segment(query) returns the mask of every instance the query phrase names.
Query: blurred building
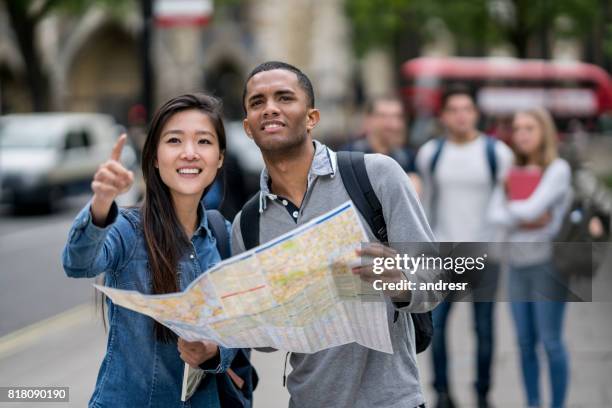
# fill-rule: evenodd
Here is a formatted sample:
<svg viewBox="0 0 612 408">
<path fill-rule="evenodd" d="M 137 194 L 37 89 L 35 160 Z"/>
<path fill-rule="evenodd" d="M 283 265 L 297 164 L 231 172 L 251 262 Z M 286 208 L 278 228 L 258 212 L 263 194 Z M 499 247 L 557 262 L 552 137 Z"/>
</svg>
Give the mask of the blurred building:
<svg viewBox="0 0 612 408">
<path fill-rule="evenodd" d="M 396 59 L 393 47 L 369 49 L 359 61 L 354 57 L 351 38 L 351 25 L 346 13 L 344 0 L 246 0 L 219 2 L 225 4 L 215 7 L 209 24 L 176 26 L 152 25 L 150 53 L 152 72 L 152 92 L 154 107 L 178 93 L 203 90 L 223 98 L 227 119 L 240 121 L 243 115 L 241 98 L 244 81 L 250 70 L 260 62 L 273 59 L 287 61 L 303 69 L 313 80 L 316 93 L 316 103 L 323 113 L 317 137 L 345 137 L 356 130 L 358 123 L 354 114 L 354 101 L 391 93 L 398 89 L 399 65 L 405 61 Z M 78 16 L 52 11 L 37 27 L 36 36 L 44 72 L 49 79 L 50 109 L 65 111 L 93 111 L 112 114 L 119 122 L 129 125 L 142 115 L 142 110 L 132 108 L 142 102 L 143 89 L 142 48 L 143 19 L 140 0 L 131 0 L 124 3 L 119 11 L 92 6 Z M 26 79 L 26 68 L 8 19 L 5 3 L 0 1 L 0 113 L 30 111 L 31 106 Z M 456 38 L 439 18 L 433 17 L 423 22 L 423 35 L 417 38 L 417 45 L 408 40 L 401 46 L 411 48 L 410 56 L 446 56 L 460 54 Z M 556 38 L 551 43 L 551 57 L 559 59 L 576 59 L 583 53 L 578 39 Z M 513 54 L 508 44 L 482 50 L 486 54 L 500 56 Z M 539 47 L 536 40 L 530 47 Z M 570 24 L 561 19 L 559 24 Z M 202 3 L 207 0 L 193 0 Z"/>
<path fill-rule="evenodd" d="M 227 118 L 239 121 L 242 117 L 241 97 L 244 80 L 254 66 L 266 60 L 277 59 L 297 65 L 311 77 L 315 86 L 317 106 L 324 112 L 318 135 L 334 135 L 344 131 L 347 121 L 346 102 L 352 101 L 353 65 L 348 26 L 341 0 L 302 0 L 287 2 L 280 0 L 259 0 L 215 8 L 212 21 L 204 26 L 193 25 L 169 27 L 153 26 L 151 37 L 151 54 L 155 106 L 172 96 L 184 92 L 204 90 L 223 98 Z M 126 125 L 130 108 L 142 100 L 141 33 L 144 27 L 139 2 L 132 2 L 121 14 L 93 6 L 77 17 L 55 12 L 40 22 L 36 35 L 44 71 L 50 80 L 51 110 L 70 111 L 95 111 L 111 114 Z M 2 3 L 0 12 L 0 112 L 29 111 L 31 107 L 25 83 L 25 67 Z"/>
<path fill-rule="evenodd" d="M 37 28 L 36 48 L 40 53 L 43 74 L 48 78 L 51 110 L 64 111 L 94 111 L 111 114 L 120 120 L 126 121 L 128 108 L 138 102 L 141 87 L 138 36 L 141 20 L 136 12 L 120 18 L 113 17 L 106 11 L 92 6 L 84 15 L 77 18 L 52 14 L 42 20 Z M 15 38 L 4 9 L 0 8 L 0 83 L 2 113 L 31 111 L 31 104 L 26 85 L 25 64 L 17 47 Z"/>
</svg>

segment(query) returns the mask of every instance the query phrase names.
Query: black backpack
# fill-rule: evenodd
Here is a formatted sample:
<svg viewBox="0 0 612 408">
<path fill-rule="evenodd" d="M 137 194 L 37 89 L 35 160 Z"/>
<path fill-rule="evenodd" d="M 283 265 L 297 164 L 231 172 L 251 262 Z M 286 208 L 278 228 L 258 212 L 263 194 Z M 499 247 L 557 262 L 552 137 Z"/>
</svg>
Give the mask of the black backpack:
<svg viewBox="0 0 612 408">
<path fill-rule="evenodd" d="M 599 216 L 596 206 L 590 198 L 579 195 L 573 199 L 564 215 L 560 229 L 553 242 L 553 262 L 557 272 L 569 279 L 593 279 L 596 273 L 606 257 L 606 246 L 595 243 L 608 241 L 610 235 L 605 232 L 603 237 L 595 239 L 590 235 L 589 224 L 592 218 Z"/>
<path fill-rule="evenodd" d="M 388 242 L 386 223 L 383 216 L 382 207 L 373 189 L 366 170 L 363 152 L 337 152 L 338 166 L 346 191 L 356 207 L 366 220 L 377 239 L 384 244 Z M 259 245 L 259 195 L 255 194 L 243 207 L 240 222 L 241 231 L 244 244 L 247 251 Z M 415 328 L 415 344 L 417 353 L 425 351 L 431 342 L 433 334 L 433 326 L 431 312 L 424 313 L 411 313 L 412 320 Z M 394 321 L 398 318 L 399 313 L 395 310 Z"/>
<path fill-rule="evenodd" d="M 246 348 L 240 348 L 230 366 L 230 368 L 245 382 L 241 390 L 237 388 L 227 373 L 217 374 L 216 376 L 217 388 L 221 407 L 226 408 L 248 408 L 252 407 L 253 393 L 258 383 L 258 376 L 256 371 L 250 362 L 250 349 Z M 225 219 L 219 211 L 215 210 L 206 210 L 210 229 L 216 240 L 217 249 L 222 259 L 228 259 L 231 255 L 231 251 L 229 241 L 229 235 L 225 223 Z"/>
<path fill-rule="evenodd" d="M 495 151 L 495 145 L 498 141 L 491 136 L 485 135 L 485 152 L 490 173 L 492 185 L 495 186 L 497 179 L 498 168 L 496 152 Z M 429 164 L 429 171 L 432 176 L 435 171 L 444 146 L 446 142 L 446 137 L 439 137 L 436 141 L 436 147 L 430 163 Z"/>
</svg>

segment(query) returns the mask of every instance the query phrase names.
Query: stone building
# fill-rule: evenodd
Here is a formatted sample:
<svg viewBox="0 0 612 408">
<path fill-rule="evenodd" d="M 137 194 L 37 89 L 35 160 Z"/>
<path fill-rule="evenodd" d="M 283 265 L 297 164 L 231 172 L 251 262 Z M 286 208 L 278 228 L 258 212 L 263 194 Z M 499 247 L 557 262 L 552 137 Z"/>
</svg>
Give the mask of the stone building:
<svg viewBox="0 0 612 408">
<path fill-rule="evenodd" d="M 322 136 L 345 133 L 348 121 L 352 90 L 354 63 L 350 46 L 348 23 L 344 14 L 342 0 L 298 0 L 289 2 L 278 0 L 254 0 L 218 8 L 208 25 L 164 28 L 154 26 L 151 38 L 151 57 L 153 72 L 153 90 L 155 105 L 180 92 L 203 90 L 219 95 L 224 101 L 229 120 L 240 120 L 242 116 L 241 96 L 243 83 L 249 71 L 260 62 L 273 59 L 286 61 L 302 68 L 311 78 L 315 86 L 317 105 L 324 113 L 318 132 Z M 120 14 L 93 6 L 77 18 L 54 12 L 42 20 L 38 28 L 37 39 L 44 71 L 49 76 L 52 111 L 94 111 L 110 113 L 125 124 L 129 108 L 140 101 L 142 89 L 140 34 L 144 25 L 138 4 L 134 2 Z M 4 9 L 0 6 L 0 112 L 27 111 L 31 109 L 25 85 L 24 65 Z"/>
</svg>

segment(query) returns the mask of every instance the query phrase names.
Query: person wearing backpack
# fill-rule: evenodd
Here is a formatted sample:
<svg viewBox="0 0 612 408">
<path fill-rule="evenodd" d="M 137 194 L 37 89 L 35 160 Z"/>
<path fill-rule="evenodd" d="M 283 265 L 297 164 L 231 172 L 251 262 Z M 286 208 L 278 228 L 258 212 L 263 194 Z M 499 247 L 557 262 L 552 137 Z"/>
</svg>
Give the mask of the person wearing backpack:
<svg viewBox="0 0 612 408">
<path fill-rule="evenodd" d="M 229 224 L 218 212 L 205 209 L 202 198 L 222 167 L 226 145 L 225 133 L 219 100 L 204 94 L 186 94 L 170 99 L 155 114 L 149 129 L 142 154 L 143 175 L 147 189 L 143 203 L 137 207 L 119 208 L 115 199 L 130 188 L 134 175 L 118 161 L 127 135 L 122 135 L 114 147 L 110 159 L 99 167 L 92 182 L 93 197 L 77 216 L 71 228 L 62 256 L 63 268 L 70 278 L 91 278 L 103 274 L 105 286 L 151 294 L 173 293 L 186 288 L 191 282 L 229 254 Z M 251 392 L 256 378 L 248 362 L 249 350 L 225 348 L 210 341 L 189 342 L 179 338 L 168 329 L 146 316 L 107 302 L 109 329 L 107 348 L 89 404 L 90 407 L 250 407 Z M 180 400 L 185 363 L 204 370 L 206 375 L 186 404 Z M 242 385 L 240 393 L 229 382 L 235 380 Z"/>
<path fill-rule="evenodd" d="M 481 133 L 477 130 L 478 113 L 474 100 L 468 89 L 457 85 L 449 88 L 442 96 L 440 120 L 446 131 L 443 136 L 425 143 L 418 152 L 416 161 L 417 169 L 423 180 L 423 202 L 436 239 L 441 242 L 489 242 L 495 239 L 495 232 L 485 215 L 495 185 L 502 180 L 512 161 L 512 153 L 505 144 Z M 493 299 L 499 268 L 489 259 L 481 287 L 486 290 L 473 304 L 473 316 L 477 342 L 477 378 L 475 383 L 476 393 L 479 408 L 488 407 L 487 395 L 491 386 L 491 367 L 494 348 L 493 327 L 494 304 Z M 446 340 L 447 322 L 453 303 L 446 300 L 433 311 L 434 333 L 432 347 L 434 379 L 434 387 L 437 393 L 437 408 L 455 407 L 448 378 L 448 360 Z"/>
<path fill-rule="evenodd" d="M 260 148 L 266 166 L 261 175 L 260 192 L 252 198 L 234 220 L 232 232 L 232 250 L 235 255 L 290 231 L 350 199 L 343 175 L 339 169 L 339 155 L 311 137 L 321 115 L 314 105 L 314 92 L 311 82 L 301 70 L 284 62 L 271 61 L 259 65 L 248 75 L 243 94 L 245 132 Z M 310 354 L 291 353 L 290 363 L 293 368 L 287 379 L 291 407 L 381 408 L 402 407 L 423 407 L 425 402 L 417 369 L 414 325 L 409 312 L 426 312 L 439 303 L 440 298 L 429 298 L 422 292 L 406 292 L 385 299 L 394 354 L 389 354 L 369 349 L 355 343 L 334 347 Z M 386 241 L 432 243 L 433 236 L 419 201 L 402 168 L 392 159 L 383 155 L 373 154 L 347 160 L 358 165 L 362 161 L 372 188 L 366 188 L 369 197 L 376 195 L 386 230 Z M 369 220 L 361 214 L 364 226 L 371 241 L 378 241 Z M 373 255 L 372 246 L 362 249 L 361 255 Z M 395 279 L 403 275 L 401 271 L 393 270 L 388 272 Z M 353 271 L 366 274 L 368 266 Z M 355 176 L 362 182 L 363 176 Z M 383 274 L 384 279 L 392 279 Z"/>
<path fill-rule="evenodd" d="M 506 241 L 518 243 L 509 248 L 509 293 L 520 353 L 523 382 L 528 407 L 540 407 L 542 403 L 539 387 L 540 370 L 536 347 L 541 341 L 548 361 L 552 400 L 550 406 L 556 408 L 564 406 L 569 380 L 569 363 L 568 354 L 562 338 L 563 326 L 566 305 L 564 301 L 569 294 L 564 278 L 553 265 L 553 247 L 551 243 L 558 234 L 572 199 L 570 164 L 558 157 L 556 139 L 557 135 L 553 120 L 548 112 L 542 109 L 533 109 L 516 113 L 514 117 L 512 138 L 515 154 L 515 163 L 519 170 L 527 170 L 538 174 L 536 182 L 522 197 L 513 199 L 516 195 L 510 179 L 505 187 L 501 186 L 496 189 L 489 211 L 490 220 L 506 228 Z"/>
</svg>

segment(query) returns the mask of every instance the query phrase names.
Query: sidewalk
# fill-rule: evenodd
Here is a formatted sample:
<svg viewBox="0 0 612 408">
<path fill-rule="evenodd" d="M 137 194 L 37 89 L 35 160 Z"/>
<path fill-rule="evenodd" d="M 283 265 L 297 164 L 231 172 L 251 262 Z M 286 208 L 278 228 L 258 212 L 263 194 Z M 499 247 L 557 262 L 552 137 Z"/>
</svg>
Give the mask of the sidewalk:
<svg viewBox="0 0 612 408">
<path fill-rule="evenodd" d="M 566 318 L 565 337 L 570 357 L 570 386 L 567 407 L 603 408 L 612 406 L 612 326 L 609 319 L 612 314 L 612 303 L 573 303 L 568 305 Z M 518 351 L 508 303 L 497 303 L 496 308 L 496 345 L 493 374 L 493 385 L 490 401 L 496 408 L 525 406 L 520 374 Z M 453 392 L 461 407 L 476 406 L 473 384 L 475 377 L 475 344 L 471 322 L 471 304 L 458 304 L 452 311 L 453 315 L 450 319 L 449 353 L 452 357 L 450 372 Z M 425 387 L 429 404 L 435 403 L 435 394 L 431 388 L 431 356 L 429 352 L 419 356 L 422 381 Z M 540 350 L 541 363 L 540 367 L 542 374 L 540 383 L 542 388 L 544 401 L 550 401 L 547 368 L 544 352 Z"/>
<path fill-rule="evenodd" d="M 0 386 L 69 386 L 70 404 L 54 403 L 0 403 L 0 407 L 26 407 L 30 408 L 69 407 L 81 408 L 86 406 L 95 384 L 97 374 L 106 346 L 106 336 L 101 321 L 99 313 L 90 303 L 75 308 L 56 316 L 0 338 Z M 284 353 L 278 352 L 269 354 L 253 352 L 253 361 L 257 368 L 260 378 L 260 383 L 255 395 L 256 407 L 288 407 L 288 394 L 282 386 L 282 368 Z"/>
</svg>

